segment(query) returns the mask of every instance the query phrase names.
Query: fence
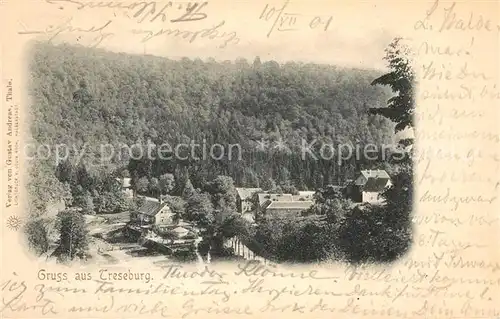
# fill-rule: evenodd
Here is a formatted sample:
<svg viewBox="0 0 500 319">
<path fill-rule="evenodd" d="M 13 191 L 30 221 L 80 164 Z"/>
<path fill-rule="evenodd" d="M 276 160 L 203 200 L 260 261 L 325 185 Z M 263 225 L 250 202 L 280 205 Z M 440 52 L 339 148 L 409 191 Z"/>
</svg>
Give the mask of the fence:
<svg viewBox="0 0 500 319">
<path fill-rule="evenodd" d="M 232 248 L 236 256 L 240 256 L 246 260 L 254 260 L 259 261 L 265 264 L 272 263 L 271 261 L 258 255 L 247 247 L 241 240 L 239 237 L 235 236 L 225 241 L 224 246 L 227 248 Z"/>
</svg>

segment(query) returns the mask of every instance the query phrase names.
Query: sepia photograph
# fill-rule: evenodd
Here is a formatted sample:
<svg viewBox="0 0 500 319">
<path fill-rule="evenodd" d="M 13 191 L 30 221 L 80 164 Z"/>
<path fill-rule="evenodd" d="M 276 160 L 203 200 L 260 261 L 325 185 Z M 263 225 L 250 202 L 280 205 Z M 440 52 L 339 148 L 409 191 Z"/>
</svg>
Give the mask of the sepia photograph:
<svg viewBox="0 0 500 319">
<path fill-rule="evenodd" d="M 500 162 L 498 121 L 499 77 L 497 5 L 490 1 L 289 1 L 168 1 L 0 0 L 2 128 L 0 143 L 0 199 L 3 205 L 0 258 L 0 318 L 133 318 L 218 319 L 239 317 L 265 319 L 326 318 L 368 318 L 437 319 L 500 318 L 499 239 Z"/>
<path fill-rule="evenodd" d="M 219 60 L 215 57 L 202 58 L 172 58 L 147 54 L 120 53 L 78 45 L 34 43 L 30 53 L 30 127 L 32 139 L 26 148 L 29 161 L 29 221 L 24 225 L 28 248 L 39 258 L 65 263 L 123 263 L 135 258 L 150 260 L 152 265 L 173 261 L 207 264 L 222 261 L 254 260 L 263 263 L 319 263 L 323 262 L 390 263 L 407 253 L 412 243 L 412 203 L 413 179 L 411 154 L 414 104 L 414 75 L 409 47 L 401 37 L 379 45 L 385 49 L 365 54 L 376 54 L 386 67 L 357 68 L 341 65 L 308 62 L 264 60 L 260 57 Z"/>
</svg>

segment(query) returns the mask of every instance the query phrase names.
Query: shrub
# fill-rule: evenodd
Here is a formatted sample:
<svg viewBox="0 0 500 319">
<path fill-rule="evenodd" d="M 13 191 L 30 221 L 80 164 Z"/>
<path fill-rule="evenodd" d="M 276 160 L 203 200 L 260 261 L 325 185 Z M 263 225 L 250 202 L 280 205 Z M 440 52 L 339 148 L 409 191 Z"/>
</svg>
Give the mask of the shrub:
<svg viewBox="0 0 500 319">
<path fill-rule="evenodd" d="M 29 248 L 38 255 L 44 254 L 48 251 L 49 245 L 47 226 L 46 222 L 42 219 L 35 219 L 27 222 L 24 229 L 27 235 L 28 243 Z"/>
<path fill-rule="evenodd" d="M 407 252 L 411 244 L 412 238 L 411 224 L 409 220 L 405 221 L 404 218 L 394 219 L 385 206 L 366 206 L 366 207 L 353 209 L 346 220 L 346 224 L 340 229 L 340 249 L 344 254 L 347 260 L 354 263 L 375 262 L 390 262 L 395 260 Z"/>
<path fill-rule="evenodd" d="M 83 215 L 73 210 L 60 211 L 57 216 L 60 235 L 60 245 L 58 250 L 61 255 L 66 255 L 71 260 L 76 256 L 82 257 L 86 253 L 88 246 L 88 232 Z"/>
</svg>

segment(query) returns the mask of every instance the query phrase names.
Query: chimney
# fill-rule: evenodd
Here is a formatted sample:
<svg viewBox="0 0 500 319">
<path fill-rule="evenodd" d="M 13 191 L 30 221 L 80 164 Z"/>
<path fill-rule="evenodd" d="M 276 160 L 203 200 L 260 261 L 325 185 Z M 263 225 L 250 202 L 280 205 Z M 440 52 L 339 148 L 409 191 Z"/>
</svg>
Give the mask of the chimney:
<svg viewBox="0 0 500 319">
<path fill-rule="evenodd" d="M 158 200 L 160 205 L 162 204 L 162 197 L 161 192 L 158 196 Z"/>
</svg>

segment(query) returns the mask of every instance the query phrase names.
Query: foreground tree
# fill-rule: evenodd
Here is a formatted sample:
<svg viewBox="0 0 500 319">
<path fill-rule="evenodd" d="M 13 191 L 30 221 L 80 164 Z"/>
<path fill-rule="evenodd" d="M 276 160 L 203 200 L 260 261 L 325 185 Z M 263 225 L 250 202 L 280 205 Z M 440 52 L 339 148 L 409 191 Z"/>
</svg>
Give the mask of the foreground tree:
<svg viewBox="0 0 500 319">
<path fill-rule="evenodd" d="M 345 225 L 342 226 L 340 230 L 338 246 L 341 251 L 344 258 L 351 263 L 369 263 L 392 262 L 402 257 L 409 249 L 411 245 L 412 234 L 411 223 L 407 222 L 409 214 L 407 212 L 399 218 L 384 206 L 378 206 L 365 205 L 356 207 L 348 213 Z"/>
<path fill-rule="evenodd" d="M 95 214 L 94 208 L 95 209 L 94 201 L 92 197 L 88 191 L 87 190 L 82 200 L 82 206 L 81 206 L 83 214 Z"/>
<path fill-rule="evenodd" d="M 187 200 L 196 193 L 196 191 L 193 186 L 189 178 L 187 178 L 183 189 L 181 193 L 182 198 L 186 200 Z"/>
<path fill-rule="evenodd" d="M 219 176 L 212 181 L 206 184 L 205 189 L 211 195 L 213 204 L 215 209 L 220 211 L 227 210 L 236 212 L 236 204 L 237 192 L 232 178 L 228 176 Z"/>
<path fill-rule="evenodd" d="M 209 225 L 213 223 L 214 219 L 213 215 L 214 211 L 213 205 L 209 194 L 207 193 L 193 194 L 187 201 L 186 208 L 186 218 L 191 221 L 195 222 L 198 227 L 202 229 L 206 229 Z"/>
<path fill-rule="evenodd" d="M 60 162 L 56 168 L 55 174 L 59 181 L 63 183 L 75 184 L 75 173 L 76 173 L 74 168 L 70 161 L 66 160 L 61 162 Z"/>
<path fill-rule="evenodd" d="M 173 174 L 166 173 L 168 174 L 164 174 L 159 177 L 159 186 L 162 194 L 170 194 L 170 193 L 175 187 L 175 179 Z"/>
<path fill-rule="evenodd" d="M 59 227 L 60 239 L 60 245 L 58 250 L 61 257 L 66 257 L 73 261 L 75 256 L 82 258 L 85 256 L 88 248 L 88 231 L 85 222 L 84 216 L 78 212 L 73 210 L 66 210 L 58 213 L 57 218 Z"/>
<path fill-rule="evenodd" d="M 237 221 L 237 209 L 236 204 L 237 192 L 232 178 L 228 176 L 219 176 L 212 181 L 206 184 L 205 188 L 211 196 L 214 209 L 214 222 L 207 228 L 208 234 L 211 239 L 211 248 L 215 254 L 221 254 L 223 251 L 223 243 L 225 238 L 232 237 L 235 233 L 236 225 L 241 225 Z"/>
<path fill-rule="evenodd" d="M 402 221 L 403 222 L 409 222 L 408 212 L 411 212 L 413 207 L 413 164 L 410 158 L 408 158 L 398 166 L 396 173 L 391 177 L 392 185 L 385 190 L 381 195 L 385 202 L 385 206 L 389 214 Z"/>
<path fill-rule="evenodd" d="M 143 194 L 147 192 L 149 188 L 149 181 L 147 177 L 142 177 L 136 180 L 134 178 L 134 181 L 133 186 L 136 192 Z"/>
<path fill-rule="evenodd" d="M 28 221 L 24 228 L 27 235 L 28 243 L 30 249 L 38 256 L 47 252 L 49 248 L 49 243 L 47 221 L 41 218 L 38 218 Z"/>
<path fill-rule="evenodd" d="M 181 219 L 185 217 L 186 207 L 186 201 L 183 200 L 181 196 L 175 196 L 165 195 L 164 200 L 168 205 L 172 211 L 173 215 L 174 214 L 173 218 L 173 222 L 175 223 L 179 221 Z M 192 206 L 190 210 L 194 209 Z"/>
<path fill-rule="evenodd" d="M 295 262 L 316 262 L 328 258 L 332 253 L 335 248 L 331 236 L 330 226 L 325 221 L 323 217 L 318 215 L 304 217 L 291 215 L 286 216 L 274 215 L 265 216 L 258 224 L 252 244 L 257 253 L 262 256 L 272 260 Z"/>
<path fill-rule="evenodd" d="M 337 227 L 344 223 L 347 212 L 351 209 L 352 203 L 351 201 L 346 199 L 341 191 L 333 186 L 330 185 L 320 189 L 314 194 L 315 202 L 313 206 L 305 214 L 311 214 L 316 215 L 325 216 L 329 223 Z"/>
<path fill-rule="evenodd" d="M 161 189 L 159 179 L 155 177 L 154 177 L 150 179 L 148 185 L 148 192 L 153 196 L 157 198 L 161 195 Z"/>
<path fill-rule="evenodd" d="M 51 205 L 62 201 L 67 206 L 73 204 L 73 197 L 68 183 L 62 183 L 56 178 L 53 171 L 48 163 L 36 160 L 31 163 L 29 170 L 29 176 L 27 185 L 27 189 L 30 199 L 28 206 L 30 217 L 36 218 L 44 215 L 46 211 Z"/>
<path fill-rule="evenodd" d="M 95 206 L 94 199 L 92 195 L 89 191 L 84 189 L 79 185 L 75 187 L 74 187 L 73 191 L 74 195 L 74 199 L 73 206 L 76 207 L 81 208 L 82 212 L 85 214 L 93 214 L 94 212 Z M 98 191 L 95 191 L 96 199 L 100 199 L 100 197 L 97 192 Z M 97 207 L 99 211 L 99 203 Z"/>
<path fill-rule="evenodd" d="M 374 80 L 371 85 L 380 85 L 389 86 L 396 95 L 390 98 L 387 102 L 387 107 L 381 108 L 371 108 L 369 113 L 382 115 L 396 123 L 395 132 L 397 133 L 406 129 L 414 127 L 415 94 L 414 89 L 415 73 L 412 67 L 412 52 L 408 45 L 404 44 L 401 38 L 395 38 L 390 44 L 386 50 L 386 55 L 384 59 L 388 62 L 390 72 Z M 400 142 L 407 145 L 412 143 L 412 139 L 406 139 Z"/>
<path fill-rule="evenodd" d="M 231 237 L 240 232 L 244 229 L 245 222 L 239 219 L 236 213 L 236 190 L 232 178 L 227 176 L 220 176 L 207 183 L 204 187 L 205 192 L 199 193 L 195 193 L 187 199 L 186 212 L 186 218 L 194 222 L 202 231 L 203 242 L 200 251 L 204 254 L 210 252 L 216 255 L 224 254 L 223 243 L 225 238 Z"/>
<path fill-rule="evenodd" d="M 340 229 L 339 246 L 347 260 L 354 262 L 390 262 L 400 257 L 408 251 L 412 240 L 412 228 L 411 217 L 413 205 L 413 174 L 412 149 L 402 159 L 397 161 L 391 176 L 392 185 L 381 194 L 386 203 L 382 206 L 374 206 L 368 205 L 358 206 L 348 213 L 345 224 Z M 370 113 L 382 115 L 396 123 L 395 129 L 396 133 L 415 126 L 413 118 L 415 108 L 414 87 L 415 74 L 412 68 L 412 53 L 409 47 L 403 43 L 401 38 L 397 38 L 387 47 L 385 60 L 389 63 L 390 72 L 374 80 L 373 85 L 385 85 L 390 87 L 396 95 L 389 99 L 387 107 L 370 109 Z M 414 141 L 408 138 L 399 141 L 401 146 L 410 146 Z"/>
</svg>

